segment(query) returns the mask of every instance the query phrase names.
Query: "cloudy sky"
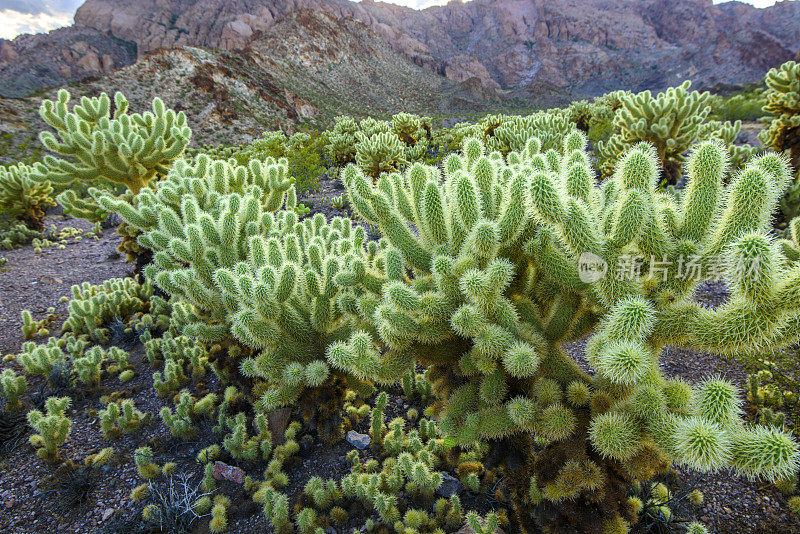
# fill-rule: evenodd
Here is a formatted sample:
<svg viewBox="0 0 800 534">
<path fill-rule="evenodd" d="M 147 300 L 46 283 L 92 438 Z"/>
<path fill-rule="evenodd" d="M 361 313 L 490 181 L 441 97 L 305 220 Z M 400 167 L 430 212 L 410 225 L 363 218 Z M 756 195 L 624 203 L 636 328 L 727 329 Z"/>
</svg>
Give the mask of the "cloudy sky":
<svg viewBox="0 0 800 534">
<path fill-rule="evenodd" d="M 45 32 L 55 28 L 71 24 L 74 13 L 83 0 L 0 0 L 0 38 L 11 39 L 17 35 L 24 33 L 36 33 Z M 447 0 L 388 0 L 394 3 L 419 9 L 433 5 L 447 3 Z M 775 0 L 743 0 L 761 7 L 772 5 Z M 720 2 L 715 0 L 715 4 Z"/>
</svg>

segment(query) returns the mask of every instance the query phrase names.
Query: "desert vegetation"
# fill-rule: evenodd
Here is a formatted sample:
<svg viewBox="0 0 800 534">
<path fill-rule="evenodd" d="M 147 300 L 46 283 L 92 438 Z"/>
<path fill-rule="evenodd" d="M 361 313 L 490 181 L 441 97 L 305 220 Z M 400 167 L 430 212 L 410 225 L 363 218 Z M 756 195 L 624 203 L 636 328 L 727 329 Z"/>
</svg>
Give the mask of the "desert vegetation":
<svg viewBox="0 0 800 534">
<path fill-rule="evenodd" d="M 0 168 L 0 273 L 3 289 L 0 388 L 0 449 L 9 532 L 34 532 L 45 520 L 67 531 L 130 532 L 426 533 L 585 532 L 602 534 L 739 532 L 755 524 L 764 531 L 800 532 L 798 417 L 800 318 L 800 103 L 800 66 L 791 61 L 766 73 L 765 86 L 725 97 L 693 90 L 689 82 L 657 94 L 622 91 L 524 115 L 492 114 L 444 127 L 440 118 L 398 113 L 388 118 L 338 116 L 324 131 L 267 132 L 249 144 L 192 146 L 186 114 L 153 99 L 151 111 L 130 110 L 124 94 L 87 96 L 74 103 L 67 89 L 40 104 L 42 152 Z M 45 262 L 68 262 L 54 289 L 31 290 Z M 742 143 L 743 122 L 763 121 L 760 142 Z M 35 497 L 18 505 L 17 483 L 36 486 Z M 764 495 L 771 506 L 759 515 L 742 504 Z"/>
</svg>

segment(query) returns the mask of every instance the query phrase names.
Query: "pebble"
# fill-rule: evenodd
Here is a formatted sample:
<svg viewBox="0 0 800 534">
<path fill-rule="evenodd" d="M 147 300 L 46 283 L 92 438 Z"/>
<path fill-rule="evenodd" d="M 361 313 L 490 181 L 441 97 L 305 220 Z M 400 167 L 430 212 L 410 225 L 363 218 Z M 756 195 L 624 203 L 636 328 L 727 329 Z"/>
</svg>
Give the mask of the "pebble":
<svg viewBox="0 0 800 534">
<path fill-rule="evenodd" d="M 436 491 L 436 494 L 445 498 L 450 498 L 454 494 L 459 494 L 462 490 L 462 485 L 460 481 L 451 475 L 445 472 L 440 472 L 442 479 L 442 483 Z"/>
<path fill-rule="evenodd" d="M 351 430 L 347 433 L 346 440 L 358 450 L 363 450 L 367 448 L 370 444 L 371 440 L 370 436 L 365 434 L 361 434 L 355 431 Z"/>
<path fill-rule="evenodd" d="M 232 482 L 239 484 L 243 483 L 245 475 L 244 471 L 240 468 L 226 464 L 220 461 L 216 461 L 213 470 L 213 479 Z"/>
</svg>

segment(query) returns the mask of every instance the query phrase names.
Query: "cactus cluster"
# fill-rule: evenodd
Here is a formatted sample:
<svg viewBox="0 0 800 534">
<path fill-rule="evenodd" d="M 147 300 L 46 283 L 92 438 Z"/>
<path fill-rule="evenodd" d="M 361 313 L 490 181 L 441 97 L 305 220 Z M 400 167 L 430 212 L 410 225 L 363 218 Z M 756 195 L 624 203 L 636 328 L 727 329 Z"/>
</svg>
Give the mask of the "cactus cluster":
<svg viewBox="0 0 800 534">
<path fill-rule="evenodd" d="M 37 180 L 31 177 L 33 167 L 20 163 L 15 165 L 5 166 L 0 166 L 0 216 L 7 217 L 9 221 L 22 221 L 28 228 L 41 231 L 43 227 L 44 210 L 55 203 L 52 197 L 53 188 L 49 182 Z"/>
<path fill-rule="evenodd" d="M 23 336 L 26 340 L 31 339 L 34 337 L 48 336 L 49 332 L 48 328 L 55 320 L 55 308 L 51 307 L 47 309 L 47 315 L 42 319 L 38 321 L 34 320 L 30 310 L 23 310 L 21 313 L 21 318 L 23 323 L 21 328 Z"/>
<path fill-rule="evenodd" d="M 560 149 L 564 138 L 577 128 L 566 113 L 548 112 L 540 112 L 524 116 L 509 117 L 494 129 L 492 136 L 487 139 L 486 146 L 488 151 L 496 150 L 505 155 L 513 151 L 519 152 L 524 149 L 528 140 L 533 137 L 537 137 L 541 143 L 541 150 Z"/>
<path fill-rule="evenodd" d="M 48 378 L 53 372 L 55 368 L 64 366 L 72 358 L 80 357 L 89 343 L 72 337 L 66 337 L 59 339 L 52 337 L 45 344 L 37 344 L 31 341 L 23 343 L 22 352 L 18 354 L 16 359 L 27 375 L 40 375 Z"/>
<path fill-rule="evenodd" d="M 442 466 L 447 448 L 435 432 L 423 437 L 416 429 L 404 430 L 404 421 L 399 419 L 390 423 L 390 431 L 374 451 L 375 458 L 361 459 L 355 450 L 346 455 L 351 465 L 350 472 L 339 480 L 313 476 L 306 482 L 298 506 L 291 510 L 287 495 L 277 490 L 273 484 L 265 482 L 253 484 L 253 500 L 263 504 L 265 514 L 277 532 L 289 532 L 292 526 L 302 532 L 319 533 L 327 523 L 341 527 L 348 522 L 349 514 L 364 507 L 367 515 L 377 516 L 364 524 L 368 532 L 374 532 L 378 525 L 404 534 L 435 533 L 440 534 L 461 528 L 467 519 L 458 494 L 452 493 L 446 498 L 437 498 L 436 493 L 442 483 Z M 374 409 L 381 413 L 386 403 L 385 392 L 376 399 Z"/>
<path fill-rule="evenodd" d="M 318 387 L 332 375 L 325 359 L 325 348 L 331 341 L 348 337 L 353 321 L 339 304 L 340 292 L 333 278 L 341 271 L 355 265 L 370 269 L 379 249 L 376 244 L 365 246 L 366 234 L 349 220 L 337 219 L 326 225 L 321 215 L 300 222 L 292 210 L 296 198 L 283 161 L 251 161 L 248 168 L 200 157 L 193 166 L 178 162 L 169 176 L 152 190 L 144 190 L 136 197 L 135 205 L 122 200 L 99 196 L 101 205 L 118 211 L 126 222 L 140 231 L 139 242 L 155 252 L 152 263 L 145 270 L 149 279 L 179 301 L 189 306 L 192 319 L 183 329 L 186 334 L 206 342 L 227 344 L 234 341 L 246 349 L 242 355 L 227 354 L 247 377 L 268 382 L 269 387 L 261 396 L 264 409 L 271 409 L 292 403 L 306 386 Z M 171 373 L 180 384 L 180 370 L 167 362 L 164 374 Z M 273 213 L 285 204 L 289 210 Z"/>
<path fill-rule="evenodd" d="M 20 398 L 24 393 L 27 386 L 27 380 L 24 374 L 19 376 L 11 369 L 4 369 L 0 376 L 0 401 L 11 409 L 16 409 L 22 406 Z"/>
<path fill-rule="evenodd" d="M 153 285 L 147 280 L 140 282 L 131 278 L 113 278 L 95 286 L 85 281 L 82 285 L 73 285 L 71 289 L 72 296 L 68 304 L 69 315 L 62 327 L 62 333 L 68 333 L 100 343 L 107 343 L 111 340 L 109 327 L 115 320 L 126 321 L 140 317 L 150 310 L 150 299 L 153 294 Z"/>
<path fill-rule="evenodd" d="M 707 472 L 730 467 L 746 475 L 775 479 L 797 470 L 798 446 L 778 428 L 746 428 L 741 420 L 739 391 L 714 376 L 694 386 L 661 374 L 657 362 L 664 345 L 683 345 L 720 353 L 755 352 L 787 346 L 797 340 L 800 276 L 778 244 L 767 236 L 772 211 L 790 180 L 786 161 L 773 153 L 750 160 L 741 172 L 733 175 L 728 146 L 716 139 L 698 144 L 686 162 L 690 182 L 679 199 L 657 191 L 661 159 L 653 145 L 638 143 L 619 157 L 611 179 L 597 186 L 583 135 L 573 127 L 548 129 L 547 148 L 536 127 L 487 120 L 493 151 L 477 138 L 466 138 L 461 153 L 447 157 L 440 168 L 416 163 L 399 172 L 366 173 L 355 163 L 341 171 L 352 209 L 384 235 L 379 242 L 366 242 L 366 233 L 347 219 L 297 218 L 293 188 L 283 189 L 281 161 L 251 162 L 247 168 L 199 157 L 193 165 L 177 163 L 165 181 L 141 192 L 133 202 L 98 195 L 99 202 L 141 232 L 138 242 L 156 253 L 145 274 L 171 296 L 185 336 L 218 345 L 214 366 L 219 376 L 249 378 L 259 412 L 322 398 L 304 391 L 338 383 L 339 390 L 404 380 L 410 393 L 415 382 L 414 364 L 427 365 L 428 395 L 436 396 L 440 430 L 425 429 L 432 444 L 439 431 L 453 444 L 520 438 L 527 461 L 516 468 L 511 498 L 523 527 L 536 522 L 530 507 L 544 503 L 559 521 L 622 526 L 634 520 L 619 490 L 634 479 L 648 479 L 674 462 Z M 405 450 L 403 424 L 384 421 L 381 395 L 370 425 L 374 444 L 399 455 L 388 477 L 428 499 L 441 482 L 422 449 Z M 264 454 L 265 427 L 253 418 L 253 435 L 243 414 L 227 416 L 228 392 L 218 413 L 227 453 L 248 460 Z M 372 473 L 362 473 L 342 484 L 342 493 L 366 499 L 386 524 L 404 522 L 390 496 L 372 487 Z M 698 281 L 697 271 L 724 276 L 733 292 L 728 303 L 712 311 L 690 301 Z M 184 359 L 167 358 L 156 382 L 158 390 L 173 391 L 185 385 Z M 266 513 L 278 529 L 289 522 L 285 497 L 271 489 L 262 491 Z M 191 395 L 183 393 L 175 413 L 168 409 L 161 417 L 182 435 L 191 428 Z M 561 346 L 589 335 L 587 374 Z M 296 441 L 288 449 L 275 449 L 268 476 L 279 485 L 285 480 L 280 457 L 297 449 Z M 464 472 L 463 481 L 471 489 L 481 488 L 477 471 Z M 426 523 L 419 514 L 410 514 L 408 528 Z M 309 511 L 299 517 L 304 524 L 315 523 Z M 685 272 L 690 260 L 695 266 L 694 278 Z"/>
<path fill-rule="evenodd" d="M 733 144 L 740 130 L 741 122 L 705 121 L 713 109 L 708 104 L 711 95 L 707 92 L 689 91 L 691 84 L 688 80 L 678 87 L 672 87 L 654 97 L 649 90 L 636 94 L 617 92 L 613 99 L 618 100 L 620 107 L 614 112 L 613 132 L 606 141 L 597 141 L 597 151 L 600 161 L 600 168 L 605 176 L 611 177 L 625 153 L 636 144 L 642 142 L 651 143 L 655 149 L 662 173 L 661 182 L 665 184 L 675 184 L 681 178 L 685 159 L 684 155 L 694 144 L 702 141 L 716 139 L 722 142 L 730 152 L 730 162 L 738 168 L 753 151 L 748 145 L 737 146 Z"/>
<path fill-rule="evenodd" d="M 790 224 L 788 240 L 769 236 L 771 218 L 792 177 L 785 157 L 733 146 L 741 124 L 708 121 L 707 93 L 691 92 L 688 83 L 659 95 L 616 93 L 595 101 L 520 117 L 490 114 L 477 123 L 434 133 L 429 119 L 401 113 L 386 121 L 339 118 L 323 139 L 348 193 L 334 204 L 348 204 L 365 225 L 309 213 L 299 202 L 289 151 L 312 144 L 311 136 L 270 134 L 253 144 L 180 159 L 190 135 L 184 119 L 154 100 L 153 113 L 127 116 L 127 102 L 118 94 L 113 118 L 108 97 L 85 99 L 69 113 L 67 92 L 42 105 L 42 115 L 61 135 L 43 134 L 43 143 L 66 159 L 48 158 L 31 174 L 72 188 L 58 197 L 89 219 L 114 211 L 124 220 L 125 251 L 153 253 L 143 281 L 115 279 L 98 286 L 74 286 L 62 338 L 24 346 L 18 360 L 26 373 L 50 377 L 63 371 L 92 388 L 105 376 L 132 377 L 126 351 L 100 347 L 128 334 L 143 342 L 158 394 L 172 401 L 160 411 L 161 421 L 177 439 L 191 438 L 210 420 L 220 440 L 197 453 L 206 494 L 192 499 L 189 511 L 210 515 L 211 531 L 227 529 L 230 501 L 215 492 L 214 461 L 218 458 L 266 465 L 262 481 L 247 478 L 244 486 L 278 532 L 318 533 L 331 525 L 344 527 L 358 506 L 371 515 L 367 529 L 387 528 L 403 534 L 437 533 L 467 526 L 476 533 L 509 527 L 506 513 L 465 513 L 457 493 L 440 499 L 447 470 L 455 473 L 468 494 L 489 494 L 512 506 L 514 526 L 529 532 L 541 527 L 626 533 L 644 507 L 669 508 L 660 500 L 631 498 L 626 489 L 637 481 L 652 489 L 649 480 L 678 463 L 705 473 L 728 468 L 746 476 L 778 480 L 797 476 L 800 452 L 775 411 L 786 395 L 770 388 L 765 372 L 750 379 L 747 395 L 764 406 L 761 425 L 745 425 L 740 390 L 715 375 L 693 384 L 663 375 L 658 363 L 665 345 L 682 346 L 723 354 L 763 354 L 800 341 L 800 219 Z M 289 501 L 289 466 L 307 441 L 339 435 L 342 404 L 349 428 L 371 434 L 369 458 L 350 453 L 351 472 L 340 480 L 312 477 L 294 502 Z M 28 414 L 42 458 L 53 459 L 69 432 L 68 398 L 49 398 L 46 411 Z M 98 416 L 108 438 L 136 430 L 150 419 L 129 400 L 111 396 Z M 731 298 L 717 308 L 703 308 L 691 298 L 701 279 L 724 278 Z M 614 131 L 597 147 L 606 182 L 597 185 L 586 134 L 612 117 Z M 157 465 L 150 446 L 137 449 L 134 462 L 145 479 L 171 476 L 176 464 Z M 26 379 L 6 370 L 0 377 L 3 399 L 18 407 Z M 286 407 L 296 419 L 282 436 L 272 436 L 267 412 Z M 398 411 L 374 385 L 399 384 L 409 404 Z M 658 190 L 659 179 L 675 181 L 685 170 L 689 183 L 679 195 Z M 566 344 L 585 340 L 585 360 L 576 361 Z M 24 316 L 26 334 L 47 333 L 30 315 Z M 427 164 L 441 148 L 458 150 L 435 165 Z M 155 485 L 134 489 L 135 501 L 147 500 Z M 147 504 L 144 518 L 164 517 L 157 504 Z M 225 394 L 210 393 L 208 384 L 223 384 Z M 382 235 L 370 241 L 365 226 Z"/>
<path fill-rule="evenodd" d="M 13 225 L 7 229 L 0 231 L 0 250 L 11 250 L 25 245 L 36 239 L 43 237 L 42 232 L 28 228 L 25 224 L 20 223 Z"/>
<path fill-rule="evenodd" d="M 160 414 L 162 420 L 166 426 L 170 428 L 172 435 L 181 438 L 185 438 L 194 434 L 195 430 L 192 425 L 192 420 L 202 415 L 207 415 L 215 410 L 216 395 L 212 393 L 202 399 L 196 400 L 187 390 L 183 390 L 180 394 L 175 396 L 175 407 L 174 411 L 166 406 L 161 409 Z"/>
<path fill-rule="evenodd" d="M 432 122 L 430 118 L 404 113 L 400 113 L 393 116 L 390 121 L 383 121 L 367 118 L 358 123 L 349 117 L 336 117 L 334 126 L 325 134 L 327 143 L 325 147 L 334 164 L 341 166 L 351 163 L 357 163 L 365 173 L 376 179 L 381 173 L 395 171 L 410 162 L 418 161 L 424 157 L 432 139 Z"/>
<path fill-rule="evenodd" d="M 150 413 L 145 414 L 136 408 L 133 399 L 125 399 L 115 402 L 110 402 L 105 409 L 101 410 L 98 414 L 101 430 L 106 438 L 111 439 L 115 438 L 123 434 L 134 432 L 150 420 Z"/>
</svg>

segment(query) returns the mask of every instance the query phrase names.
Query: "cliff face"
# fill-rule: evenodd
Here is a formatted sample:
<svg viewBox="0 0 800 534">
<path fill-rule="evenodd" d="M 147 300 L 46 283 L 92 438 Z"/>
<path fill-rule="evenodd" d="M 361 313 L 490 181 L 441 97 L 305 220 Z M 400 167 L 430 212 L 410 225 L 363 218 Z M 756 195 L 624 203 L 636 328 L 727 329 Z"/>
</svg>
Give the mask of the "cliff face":
<svg viewBox="0 0 800 534">
<path fill-rule="evenodd" d="M 23 35 L 11 41 L 0 39 L 0 96 L 20 97 L 42 87 L 61 85 L 73 80 L 102 75 L 131 64 L 137 59 L 136 43 L 121 40 L 88 27 L 74 26 L 55 30 L 46 35 Z"/>
<path fill-rule="evenodd" d="M 529 90 L 541 84 L 580 92 L 595 93 L 621 87 L 659 89 L 691 77 L 700 86 L 741 83 L 759 79 L 767 69 L 793 57 L 800 49 L 800 2 L 783 2 L 762 10 L 736 1 L 713 6 L 712 0 L 476 0 L 419 10 L 367 0 L 356 4 L 347 0 L 87 0 L 75 16 L 76 27 L 93 30 L 135 44 L 140 55 L 158 49 L 184 45 L 230 50 L 243 50 L 284 16 L 301 8 L 327 12 L 339 19 L 354 19 L 363 23 L 401 55 L 423 67 L 461 82 L 477 77 L 486 88 Z"/>
</svg>

